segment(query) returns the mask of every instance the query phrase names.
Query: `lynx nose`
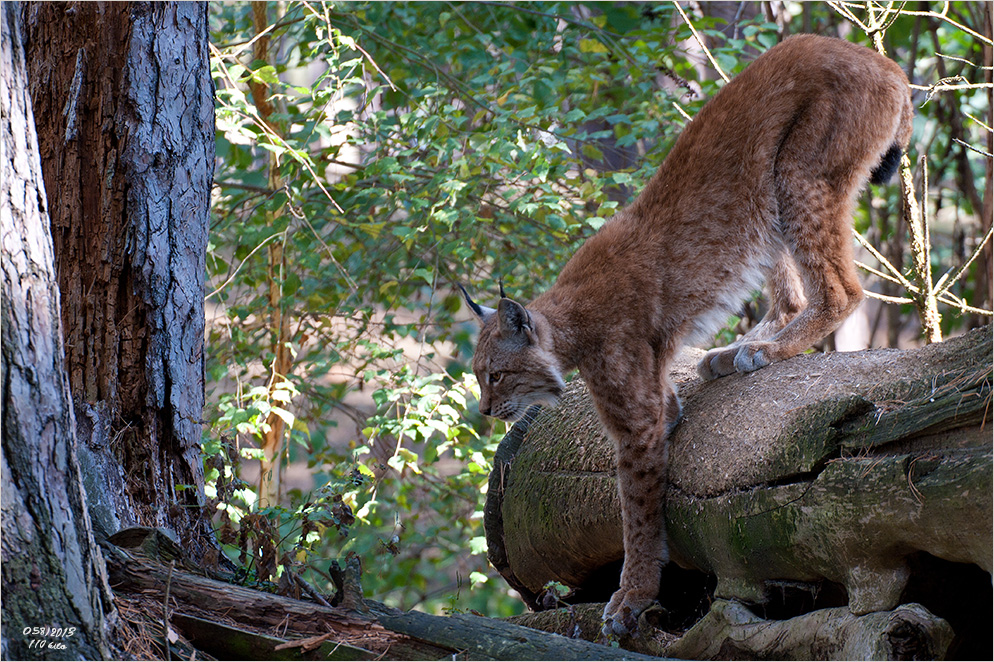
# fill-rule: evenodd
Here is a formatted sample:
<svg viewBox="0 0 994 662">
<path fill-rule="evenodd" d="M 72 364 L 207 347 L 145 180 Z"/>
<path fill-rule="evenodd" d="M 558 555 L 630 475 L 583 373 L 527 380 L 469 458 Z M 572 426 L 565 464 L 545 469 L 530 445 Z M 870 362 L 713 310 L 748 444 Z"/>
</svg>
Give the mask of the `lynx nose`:
<svg viewBox="0 0 994 662">
<path fill-rule="evenodd" d="M 489 406 L 485 407 L 485 408 L 481 405 L 479 409 L 480 413 L 483 415 L 487 416 L 491 416 L 491 407 Z"/>
</svg>

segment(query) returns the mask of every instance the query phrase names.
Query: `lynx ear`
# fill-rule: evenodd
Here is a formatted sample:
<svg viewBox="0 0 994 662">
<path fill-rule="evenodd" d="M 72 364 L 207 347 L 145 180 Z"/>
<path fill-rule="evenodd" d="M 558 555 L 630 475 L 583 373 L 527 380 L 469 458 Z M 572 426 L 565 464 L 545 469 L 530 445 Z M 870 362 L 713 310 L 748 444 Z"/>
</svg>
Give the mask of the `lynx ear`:
<svg viewBox="0 0 994 662">
<path fill-rule="evenodd" d="M 469 307 L 481 322 L 481 324 L 485 324 L 497 311 L 496 309 L 481 306 L 472 300 L 463 286 L 459 283 L 459 287 Z"/>
<path fill-rule="evenodd" d="M 518 303 L 506 297 L 499 300 L 497 311 L 499 317 L 500 331 L 502 336 L 508 337 L 524 333 L 531 337 L 533 330 L 531 317 L 525 307 Z"/>
</svg>

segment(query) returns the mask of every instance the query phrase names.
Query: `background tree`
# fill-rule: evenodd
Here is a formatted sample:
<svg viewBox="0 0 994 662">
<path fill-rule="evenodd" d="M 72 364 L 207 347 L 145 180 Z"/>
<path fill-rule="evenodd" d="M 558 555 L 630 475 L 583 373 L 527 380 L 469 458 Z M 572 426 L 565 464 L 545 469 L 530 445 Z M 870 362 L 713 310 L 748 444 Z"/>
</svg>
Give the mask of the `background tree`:
<svg viewBox="0 0 994 662">
<path fill-rule="evenodd" d="M 199 3 L 30 3 L 24 9 L 28 70 L 49 205 L 66 349 L 66 368 L 75 405 L 84 460 L 97 466 L 86 489 L 94 502 L 111 502 L 96 519 L 97 533 L 106 536 L 124 526 L 138 524 L 169 529 L 198 557 L 216 547 L 203 507 L 203 470 L 200 449 L 203 396 L 203 293 L 209 202 L 214 163 L 214 98 L 207 67 L 206 5 Z"/>
<path fill-rule="evenodd" d="M 0 200 L 2 219 L 2 382 L 4 386 L 2 460 L 3 490 L 2 540 L 3 612 L 3 658 L 8 659 L 107 659 L 109 648 L 104 627 L 105 613 L 114 610 L 103 564 L 90 529 L 76 453 L 75 422 L 65 371 L 59 300 L 45 192 L 29 94 L 17 3 L 4 3 L 2 10 L 2 62 L 0 66 L 0 102 L 3 118 Z"/>
</svg>

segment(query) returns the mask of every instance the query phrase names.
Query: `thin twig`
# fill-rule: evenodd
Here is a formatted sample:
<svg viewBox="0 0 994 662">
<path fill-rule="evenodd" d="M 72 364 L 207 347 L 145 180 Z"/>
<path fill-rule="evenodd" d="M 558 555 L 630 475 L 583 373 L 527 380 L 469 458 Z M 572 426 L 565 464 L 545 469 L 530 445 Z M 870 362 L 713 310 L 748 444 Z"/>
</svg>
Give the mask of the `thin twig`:
<svg viewBox="0 0 994 662">
<path fill-rule="evenodd" d="M 291 573 L 291 576 L 305 594 L 312 598 L 316 602 L 321 605 L 330 608 L 332 605 L 309 583 L 296 573 Z"/>
<path fill-rule="evenodd" d="M 963 312 L 968 312 L 989 317 L 994 316 L 994 311 L 974 307 L 969 305 L 962 299 L 951 293 L 947 292 L 937 299 L 950 307 L 954 307 Z"/>
<path fill-rule="evenodd" d="M 689 122 L 693 120 L 692 116 L 691 116 L 681 107 L 674 101 L 672 104 L 675 109 Z"/>
<path fill-rule="evenodd" d="M 358 296 L 358 287 L 354 280 L 347 271 L 338 261 L 335 257 L 332 250 L 325 240 L 321 237 L 302 210 L 295 208 L 291 201 L 290 192 L 288 186 L 284 186 L 288 197 L 288 208 L 294 217 L 304 222 L 318 241 L 322 244 L 330 260 L 340 272 L 352 291 L 353 295 Z"/>
<path fill-rule="evenodd" d="M 883 36 L 886 31 L 895 21 L 906 3 L 901 3 L 901 8 L 893 17 L 887 18 L 885 13 L 883 20 L 877 17 L 877 9 L 883 9 L 868 2 L 859 8 L 866 10 L 869 15 L 869 20 L 866 24 L 854 14 L 844 2 L 828 2 L 829 5 L 845 18 L 858 26 L 872 41 L 875 49 L 883 55 L 886 55 L 883 44 Z"/>
<path fill-rule="evenodd" d="M 922 105 L 923 106 L 931 100 L 936 92 L 948 90 L 977 89 L 987 89 L 994 88 L 994 84 L 988 83 L 970 83 L 962 76 L 955 76 L 943 78 L 926 88 L 921 88 L 926 90 L 926 98 Z M 964 81 L 962 84 L 955 81 Z"/>
<path fill-rule="evenodd" d="M 988 231 L 984 238 L 978 245 L 967 261 L 963 264 L 953 277 L 940 290 L 939 287 L 942 283 L 942 278 L 938 284 L 937 282 L 935 296 L 939 296 L 948 292 L 949 288 L 960 278 L 972 262 L 978 257 L 985 246 L 991 239 L 994 232 L 994 225 Z"/>
<path fill-rule="evenodd" d="M 993 128 L 981 120 L 968 113 L 964 112 L 963 114 L 982 127 L 988 132 L 994 133 L 994 128 Z"/>
<path fill-rule="evenodd" d="M 863 292 L 867 297 L 877 299 L 888 303 L 903 304 L 913 303 L 912 299 L 904 297 L 894 297 L 863 289 Z"/>
<path fill-rule="evenodd" d="M 701 36 L 700 36 L 684 11 L 680 6 L 678 1 L 674 0 L 673 4 L 683 19 L 690 29 L 693 35 L 716 71 L 725 83 L 729 82 L 729 77 L 723 71 L 712 55 Z"/>
<path fill-rule="evenodd" d="M 886 281 L 899 285 L 903 285 L 903 283 L 899 280 L 890 275 L 873 268 L 858 260 L 854 260 L 856 266 Z"/>
<path fill-rule="evenodd" d="M 880 253 L 854 228 L 853 233 L 858 242 L 882 264 L 890 270 L 898 280 L 901 285 L 910 291 L 914 291 L 916 289 L 892 263 Z"/>
<path fill-rule="evenodd" d="M 994 158 L 994 154 L 985 151 L 975 147 L 969 144 L 958 138 L 953 138 L 953 141 L 967 148 L 968 149 L 984 156 L 987 158 Z"/>
<path fill-rule="evenodd" d="M 944 7 L 943 12 L 910 10 L 904 8 L 904 2 L 899 9 L 893 9 L 889 7 L 877 7 L 876 9 L 883 12 L 898 15 L 931 17 L 942 20 L 971 35 L 986 44 L 994 46 L 994 42 L 991 38 L 981 34 L 959 23 L 948 17 L 949 2 L 943 2 Z M 828 4 L 866 31 L 865 27 L 849 10 L 847 6 L 853 4 L 842 2 L 829 2 Z M 863 5 L 854 5 L 863 9 Z"/>
<path fill-rule="evenodd" d="M 942 58 L 956 61 L 964 63 L 972 67 L 979 68 L 983 70 L 988 70 L 993 68 L 989 66 L 978 65 L 964 58 L 942 54 L 943 53 L 936 53 L 937 56 Z"/>
<path fill-rule="evenodd" d="M 953 90 L 976 89 L 989 89 L 994 88 L 994 84 L 988 83 L 975 83 L 953 84 L 940 84 L 941 82 L 930 85 L 909 84 L 909 87 L 914 90 L 927 91 L 931 90 L 938 91 Z"/>
<path fill-rule="evenodd" d="M 258 245 L 240 262 L 238 266 L 228 279 L 212 292 L 205 297 L 205 301 L 216 295 L 231 283 L 240 270 L 253 255 L 270 241 L 283 233 L 279 232 L 266 238 Z"/>
</svg>

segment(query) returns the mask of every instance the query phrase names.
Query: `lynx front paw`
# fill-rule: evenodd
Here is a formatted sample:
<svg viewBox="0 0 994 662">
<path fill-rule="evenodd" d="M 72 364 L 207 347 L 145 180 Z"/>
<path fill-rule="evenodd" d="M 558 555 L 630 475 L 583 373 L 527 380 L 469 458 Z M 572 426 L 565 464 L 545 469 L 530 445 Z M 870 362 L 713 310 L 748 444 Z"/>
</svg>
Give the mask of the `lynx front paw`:
<svg viewBox="0 0 994 662">
<path fill-rule="evenodd" d="M 605 608 L 603 615 L 602 633 L 606 636 L 619 636 L 634 633 L 637 629 L 639 615 L 655 602 L 655 594 L 649 595 L 650 592 L 636 588 L 627 589 L 623 587 L 614 593 L 610 601 Z"/>
<path fill-rule="evenodd" d="M 699 363 L 697 369 L 699 374 L 704 380 L 708 381 L 734 373 L 736 370 L 734 362 L 737 353 L 739 349 L 736 345 L 731 347 L 718 348 L 708 351 Z"/>
<path fill-rule="evenodd" d="M 738 350 L 734 358 L 734 367 L 737 372 L 745 373 L 753 371 L 766 366 L 771 363 L 768 343 L 749 343 L 741 346 Z"/>
</svg>

